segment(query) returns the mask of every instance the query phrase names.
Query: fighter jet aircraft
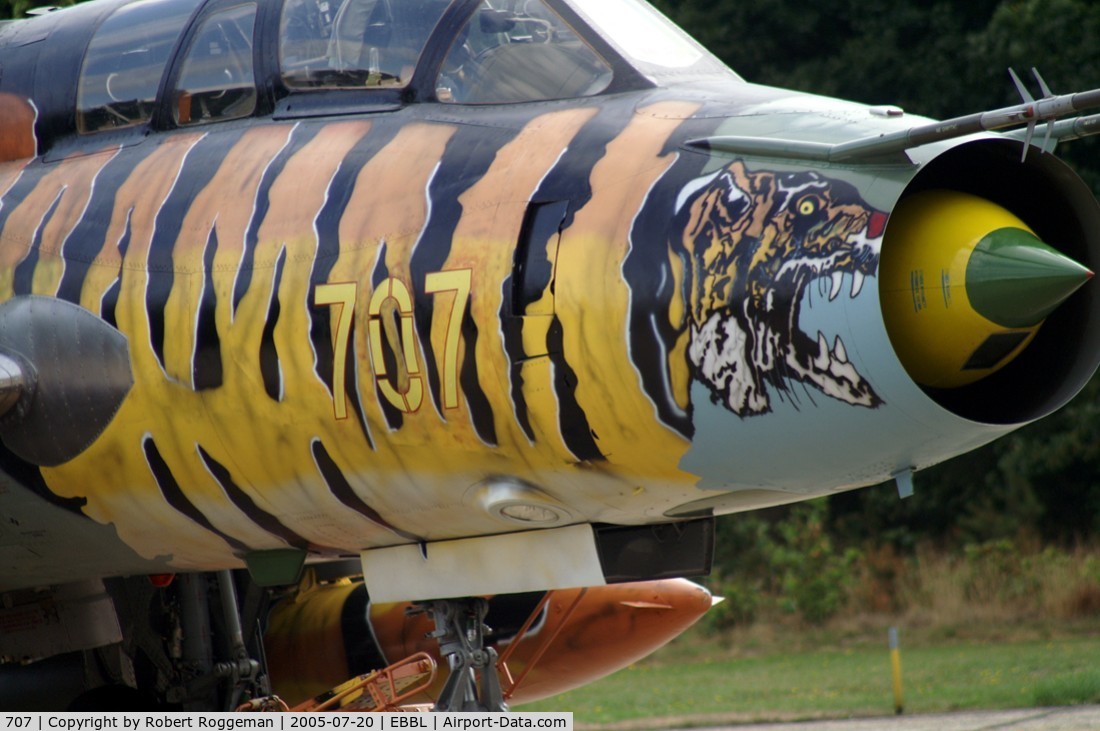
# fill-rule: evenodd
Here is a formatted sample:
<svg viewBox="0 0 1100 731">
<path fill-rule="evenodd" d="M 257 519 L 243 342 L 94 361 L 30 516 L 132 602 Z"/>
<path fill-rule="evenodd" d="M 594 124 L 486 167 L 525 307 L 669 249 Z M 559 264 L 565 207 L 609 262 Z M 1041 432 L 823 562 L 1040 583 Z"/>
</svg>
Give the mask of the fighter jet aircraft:
<svg viewBox="0 0 1100 731">
<path fill-rule="evenodd" d="M 1100 256 L 1100 209 L 1087 187 L 1048 151 L 1059 141 L 1095 131 L 1100 90 L 1033 98 L 1023 83 L 1021 104 L 945 121 L 752 84 L 738 77 L 641 0 L 96 0 L 0 26 L 0 635 L 6 708 L 30 703 L 20 684 L 69 680 L 102 703 L 222 709 L 269 691 L 261 638 L 267 587 L 296 584 L 304 565 L 357 557 L 373 602 L 424 602 L 452 671 L 442 708 L 504 708 L 501 690 L 471 679 L 494 662 L 483 641 L 484 597 L 702 574 L 709 568 L 714 516 L 803 500 L 894 479 L 904 495 L 916 471 L 986 443 L 1065 404 L 1098 365 L 1098 300 L 1089 280 Z"/>
</svg>

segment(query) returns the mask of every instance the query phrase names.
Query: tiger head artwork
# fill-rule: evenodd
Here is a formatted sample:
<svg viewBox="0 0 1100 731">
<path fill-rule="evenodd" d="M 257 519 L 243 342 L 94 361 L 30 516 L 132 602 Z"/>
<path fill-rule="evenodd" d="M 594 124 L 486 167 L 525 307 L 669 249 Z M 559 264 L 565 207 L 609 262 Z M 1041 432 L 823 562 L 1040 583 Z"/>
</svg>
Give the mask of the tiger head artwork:
<svg viewBox="0 0 1100 731">
<path fill-rule="evenodd" d="M 688 357 L 698 379 L 707 385 L 716 403 L 721 403 L 743 418 L 773 411 L 769 387 L 782 395 L 795 383 L 807 384 L 842 402 L 874 409 L 883 401 L 850 361 L 843 340 L 800 330 L 800 309 L 811 282 L 823 298 L 858 297 L 867 277 L 876 273 L 886 215 L 867 206 L 853 185 L 812 172 L 751 171 L 739 161 L 686 187 L 678 203 L 681 238 L 670 245 L 684 267 L 679 289 L 683 294 Z"/>
</svg>

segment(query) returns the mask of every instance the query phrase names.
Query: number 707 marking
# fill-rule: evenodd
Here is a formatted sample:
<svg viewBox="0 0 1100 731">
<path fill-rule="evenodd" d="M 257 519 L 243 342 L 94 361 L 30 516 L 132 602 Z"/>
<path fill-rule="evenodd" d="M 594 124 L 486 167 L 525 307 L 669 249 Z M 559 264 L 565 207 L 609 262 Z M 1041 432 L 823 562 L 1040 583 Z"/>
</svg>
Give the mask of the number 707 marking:
<svg viewBox="0 0 1100 731">
<path fill-rule="evenodd" d="M 402 412 L 410 413 L 418 410 L 422 402 L 424 389 L 415 343 L 414 314 L 411 295 L 406 283 L 391 276 L 376 288 L 369 300 L 367 329 L 368 349 L 377 386 L 385 399 Z M 472 281 L 471 269 L 430 272 L 425 279 L 425 293 L 438 296 L 450 292 L 454 293 L 447 321 L 442 380 L 442 398 L 444 409 L 458 408 L 458 359 L 462 322 L 470 297 Z M 333 321 L 333 405 L 336 419 L 347 419 L 346 371 L 350 339 L 358 296 L 358 285 L 354 283 L 319 284 L 315 289 L 314 306 L 329 306 Z M 397 386 L 391 381 L 385 361 L 383 341 L 388 341 L 395 357 Z M 395 327 L 387 328 L 385 312 L 396 313 L 398 321 Z"/>
</svg>

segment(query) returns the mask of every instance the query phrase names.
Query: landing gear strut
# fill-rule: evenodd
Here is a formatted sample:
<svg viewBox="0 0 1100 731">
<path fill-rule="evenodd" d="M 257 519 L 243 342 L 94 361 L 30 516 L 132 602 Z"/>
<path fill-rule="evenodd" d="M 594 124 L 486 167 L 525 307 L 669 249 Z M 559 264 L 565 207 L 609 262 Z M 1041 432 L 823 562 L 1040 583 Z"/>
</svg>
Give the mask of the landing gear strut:
<svg viewBox="0 0 1100 731">
<path fill-rule="evenodd" d="M 484 621 L 488 611 L 488 601 L 482 598 L 466 598 L 426 602 L 422 605 L 432 616 L 436 629 L 431 635 L 439 641 L 442 657 L 448 658 L 450 674 L 433 710 L 443 712 L 506 712 L 508 708 L 504 700 L 497 669 L 497 652 L 485 644 L 486 627 Z M 480 689 L 476 681 L 480 675 Z"/>
<path fill-rule="evenodd" d="M 191 575 L 182 577 L 181 620 L 183 638 L 182 655 L 186 671 L 179 685 L 168 692 L 169 700 L 182 703 L 184 711 L 215 707 L 231 712 L 247 699 L 270 695 L 268 680 L 261 670 L 261 663 L 250 656 L 245 637 L 235 583 L 230 571 L 217 572 L 217 594 L 222 610 L 221 624 L 217 626 L 220 643 L 215 647 L 211 613 L 213 605 L 208 593 L 210 589 L 207 575 Z M 220 662 L 214 662 L 216 652 L 226 658 Z"/>
</svg>

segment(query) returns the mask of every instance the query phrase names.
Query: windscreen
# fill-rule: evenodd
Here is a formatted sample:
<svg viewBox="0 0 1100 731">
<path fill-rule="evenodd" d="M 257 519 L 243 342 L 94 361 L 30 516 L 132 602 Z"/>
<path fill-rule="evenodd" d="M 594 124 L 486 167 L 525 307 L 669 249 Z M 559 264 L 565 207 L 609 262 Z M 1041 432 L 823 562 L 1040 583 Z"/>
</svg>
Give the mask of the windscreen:
<svg viewBox="0 0 1100 731">
<path fill-rule="evenodd" d="M 78 98 L 78 128 L 83 133 L 134 126 L 151 118 L 159 85 L 170 54 L 199 0 L 142 0 L 121 7 L 105 20 L 95 32 L 83 62 Z"/>
<path fill-rule="evenodd" d="M 570 4 L 598 32 L 642 72 L 649 76 L 659 76 L 671 73 L 682 74 L 687 71 L 703 74 L 737 76 L 682 30 L 643 0 L 570 0 Z"/>
</svg>

